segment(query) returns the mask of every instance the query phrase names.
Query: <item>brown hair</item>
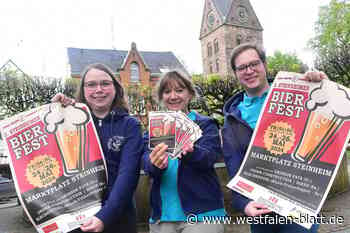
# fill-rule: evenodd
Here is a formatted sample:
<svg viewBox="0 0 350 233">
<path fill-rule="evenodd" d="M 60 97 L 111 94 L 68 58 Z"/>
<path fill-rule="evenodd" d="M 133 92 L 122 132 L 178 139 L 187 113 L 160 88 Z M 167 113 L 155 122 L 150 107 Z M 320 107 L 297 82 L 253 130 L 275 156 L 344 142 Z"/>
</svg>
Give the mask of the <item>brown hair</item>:
<svg viewBox="0 0 350 233">
<path fill-rule="evenodd" d="M 196 95 L 196 91 L 192 82 L 189 76 L 183 73 L 182 71 L 178 70 L 173 70 L 166 72 L 161 78 L 158 84 L 156 91 L 158 102 L 162 102 L 162 97 L 164 92 L 167 87 L 171 86 L 174 81 L 178 83 L 182 88 L 186 88 L 192 96 L 193 97 L 197 96 Z"/>
<path fill-rule="evenodd" d="M 252 49 L 256 51 L 261 61 L 265 64 L 266 62 L 266 54 L 265 52 L 259 45 L 250 43 L 243 43 L 234 48 L 231 54 L 230 63 L 233 70 L 234 71 L 236 71 L 235 60 L 241 53 L 249 49 Z"/>
<path fill-rule="evenodd" d="M 76 101 L 88 104 L 85 98 L 84 87 L 84 83 L 86 76 L 87 73 L 92 69 L 96 69 L 104 72 L 110 76 L 113 82 L 113 85 L 115 89 L 115 96 L 112 104 L 112 108 L 114 107 L 118 107 L 123 109 L 127 111 L 129 110 L 127 103 L 125 99 L 125 93 L 124 89 L 120 83 L 115 77 L 112 70 L 107 66 L 101 63 L 96 63 L 88 65 L 81 74 L 81 79 L 79 87 L 77 91 L 76 97 Z"/>
</svg>

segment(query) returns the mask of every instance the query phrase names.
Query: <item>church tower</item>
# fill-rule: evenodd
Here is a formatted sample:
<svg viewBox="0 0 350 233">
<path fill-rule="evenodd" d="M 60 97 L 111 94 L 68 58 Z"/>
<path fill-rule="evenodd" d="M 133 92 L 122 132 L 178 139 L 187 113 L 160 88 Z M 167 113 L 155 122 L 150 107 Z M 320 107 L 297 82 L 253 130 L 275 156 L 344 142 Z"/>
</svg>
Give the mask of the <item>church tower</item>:
<svg viewBox="0 0 350 233">
<path fill-rule="evenodd" d="M 203 71 L 204 75 L 215 73 L 223 76 L 232 75 L 234 74 L 229 62 L 231 53 L 234 47 L 245 42 L 253 42 L 263 45 L 263 38 L 262 33 L 263 29 L 249 1 L 250 0 L 205 0 L 200 33 L 201 48 L 202 54 Z"/>
</svg>

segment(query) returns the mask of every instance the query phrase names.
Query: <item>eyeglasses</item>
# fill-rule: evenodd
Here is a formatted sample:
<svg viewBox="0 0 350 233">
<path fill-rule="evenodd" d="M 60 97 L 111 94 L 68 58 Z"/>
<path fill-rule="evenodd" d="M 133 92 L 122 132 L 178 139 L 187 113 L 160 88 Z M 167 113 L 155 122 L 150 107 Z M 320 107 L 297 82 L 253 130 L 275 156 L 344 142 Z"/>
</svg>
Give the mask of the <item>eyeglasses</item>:
<svg viewBox="0 0 350 233">
<path fill-rule="evenodd" d="M 236 66 L 236 71 L 240 73 L 243 73 L 247 71 L 249 67 L 251 69 L 256 69 L 259 64 L 260 66 L 261 62 L 260 60 L 255 60 L 257 61 L 253 61 L 247 64 L 238 66 L 237 68 Z"/>
<path fill-rule="evenodd" d="M 98 88 L 96 87 L 100 86 L 101 89 L 107 89 L 112 87 L 113 85 L 113 81 L 105 80 L 103 80 L 99 82 L 92 81 L 86 82 L 84 83 L 84 87 L 85 87 L 90 90 L 94 90 Z"/>
</svg>

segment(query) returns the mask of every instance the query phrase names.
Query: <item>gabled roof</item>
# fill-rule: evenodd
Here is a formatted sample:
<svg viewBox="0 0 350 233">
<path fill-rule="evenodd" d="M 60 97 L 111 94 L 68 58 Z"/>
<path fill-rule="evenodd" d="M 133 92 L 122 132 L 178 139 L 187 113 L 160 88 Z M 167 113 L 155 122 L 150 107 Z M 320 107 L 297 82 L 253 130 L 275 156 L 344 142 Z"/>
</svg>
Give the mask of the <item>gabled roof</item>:
<svg viewBox="0 0 350 233">
<path fill-rule="evenodd" d="M 67 48 L 68 57 L 68 61 L 71 67 L 71 74 L 80 74 L 87 65 L 95 63 L 103 63 L 108 66 L 114 71 L 120 68 L 128 52 L 129 51 L 117 50 L 113 50 L 91 49 L 71 48 Z"/>
<path fill-rule="evenodd" d="M 0 68 L 0 80 L 2 80 L 7 79 L 2 75 L 4 75 L 3 71 L 9 70 L 14 71 L 19 75 L 24 76 L 28 76 L 17 64 L 10 59 L 9 58 Z"/>
<path fill-rule="evenodd" d="M 264 31 L 251 4 L 249 0 L 205 0 L 204 8 L 202 17 L 202 21 L 200 33 L 200 39 L 212 32 L 217 28 L 223 25 L 232 25 L 238 27 L 247 28 L 259 31 Z M 210 12 L 213 12 L 216 19 L 215 23 L 213 27 L 208 27 L 207 23 L 208 17 Z M 243 18 L 244 20 L 240 16 L 241 9 L 244 9 L 246 14 L 247 18 Z"/>
<path fill-rule="evenodd" d="M 232 4 L 232 0 L 212 0 L 216 8 L 219 12 L 223 22 L 225 21 L 230 9 Z"/>
<path fill-rule="evenodd" d="M 76 48 L 67 48 L 68 57 L 71 68 L 71 74 L 76 75 L 80 74 L 83 69 L 88 65 L 94 63 L 103 63 L 109 66 L 113 71 L 118 72 L 119 69 L 122 68 L 126 58 L 128 54 L 128 51 L 122 50 L 93 49 Z M 180 69 L 188 73 L 184 67 L 172 52 L 159 52 L 139 51 L 139 53 L 145 63 L 146 67 L 150 70 L 151 74 L 154 73 L 162 73 L 160 69 Z"/>
</svg>

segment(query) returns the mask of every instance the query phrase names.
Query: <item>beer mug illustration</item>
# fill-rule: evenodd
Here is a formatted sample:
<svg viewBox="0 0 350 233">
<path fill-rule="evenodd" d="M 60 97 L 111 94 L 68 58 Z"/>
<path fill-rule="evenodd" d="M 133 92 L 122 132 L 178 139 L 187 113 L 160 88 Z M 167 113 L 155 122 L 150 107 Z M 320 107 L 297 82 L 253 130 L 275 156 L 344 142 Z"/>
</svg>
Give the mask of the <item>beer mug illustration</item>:
<svg viewBox="0 0 350 233">
<path fill-rule="evenodd" d="M 310 163 L 315 159 L 319 159 L 327 145 L 331 143 L 330 139 L 332 138 L 342 124 L 343 122 L 340 118 L 334 117 L 330 119 L 326 116 L 316 111 L 311 111 L 309 114 L 306 125 L 304 129 L 303 136 L 296 148 L 296 149 L 292 156 L 295 160 Z"/>
<path fill-rule="evenodd" d="M 339 86 L 335 83 L 328 81 L 324 81 L 321 86 L 312 90 L 308 101 L 306 101 L 305 106 L 309 113 L 303 132 L 302 137 L 295 149 L 292 155 L 293 159 L 300 162 L 310 163 L 315 160 L 319 160 L 323 155 L 327 149 L 334 141 L 334 136 L 344 123 L 344 121 L 350 119 L 350 100 L 347 91 Z"/>
<path fill-rule="evenodd" d="M 89 116 L 85 110 L 81 108 L 73 106 L 68 106 L 64 108 L 61 107 L 60 104 L 55 103 L 50 106 L 50 110 L 45 116 L 44 120 L 46 124 L 46 131 L 49 133 L 54 134 L 60 153 L 62 161 L 65 176 L 69 176 L 75 174 L 83 170 L 88 161 L 88 152 L 85 148 L 87 136 L 86 124 L 87 124 L 89 120 Z"/>
</svg>

